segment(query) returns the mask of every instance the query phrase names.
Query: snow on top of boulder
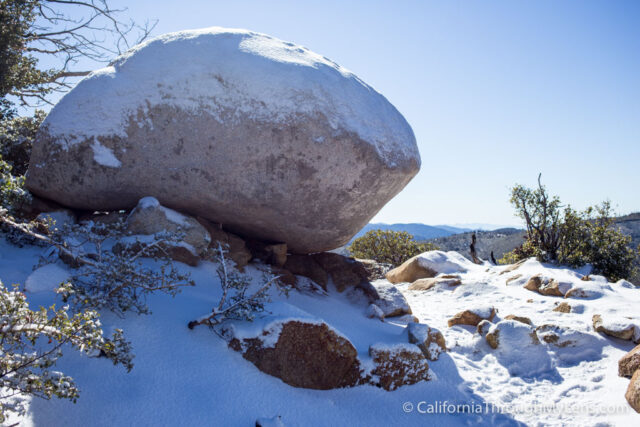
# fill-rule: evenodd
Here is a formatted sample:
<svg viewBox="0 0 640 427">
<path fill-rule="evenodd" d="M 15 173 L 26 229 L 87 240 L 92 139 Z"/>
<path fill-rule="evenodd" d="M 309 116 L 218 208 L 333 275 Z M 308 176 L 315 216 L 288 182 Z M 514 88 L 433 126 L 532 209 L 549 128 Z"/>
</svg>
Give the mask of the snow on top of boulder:
<svg viewBox="0 0 640 427">
<path fill-rule="evenodd" d="M 484 319 L 490 319 L 495 310 L 493 306 L 487 305 L 480 305 L 482 306 L 478 306 L 470 308 L 469 311 Z"/>
<path fill-rule="evenodd" d="M 140 199 L 137 206 L 138 208 L 143 209 L 154 208 L 160 206 L 160 205 L 159 201 L 154 197 L 148 196 Z"/>
<path fill-rule="evenodd" d="M 419 158 L 413 131 L 402 115 L 380 94 L 351 72 L 332 61 L 303 47 L 262 34 L 244 30 L 212 27 L 164 34 L 138 45 L 119 57 L 107 67 L 94 71 L 62 98 L 49 114 L 43 125 L 64 149 L 87 138 L 115 136 L 125 137 L 128 126 L 152 126 L 147 114 L 149 106 L 164 105 L 198 113 L 205 112 L 221 120 L 223 111 L 232 111 L 231 117 L 225 115 L 224 120 L 238 120 L 241 116 L 259 120 L 264 118 L 284 122 L 302 114 L 309 116 L 324 113 L 333 129 L 355 133 L 374 146 L 390 166 L 398 156 Z"/>
<path fill-rule="evenodd" d="M 137 207 L 137 209 L 153 209 L 158 208 L 164 213 L 166 218 L 171 222 L 177 225 L 185 227 L 189 227 L 189 223 L 186 216 L 176 211 L 161 205 L 159 201 L 155 197 L 147 196 L 139 200 Z"/>
<path fill-rule="evenodd" d="M 418 261 L 421 266 L 442 274 L 463 273 L 476 269 L 481 266 L 475 264 L 457 252 L 453 251 L 444 252 L 439 250 L 429 251 L 418 255 Z"/>
</svg>

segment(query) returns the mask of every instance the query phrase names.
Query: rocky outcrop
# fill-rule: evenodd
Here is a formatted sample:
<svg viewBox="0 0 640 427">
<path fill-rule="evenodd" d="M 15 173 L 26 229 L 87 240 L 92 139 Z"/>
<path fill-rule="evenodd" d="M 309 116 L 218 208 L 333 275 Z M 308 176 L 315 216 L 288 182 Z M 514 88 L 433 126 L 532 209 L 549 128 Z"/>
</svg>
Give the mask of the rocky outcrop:
<svg viewBox="0 0 640 427">
<path fill-rule="evenodd" d="M 388 391 L 394 390 L 401 386 L 414 384 L 423 381 L 429 381 L 429 366 L 422 352 L 417 346 L 409 344 L 399 344 L 394 346 L 380 345 L 372 345 L 369 349 L 369 353 L 375 366 L 371 373 L 379 379 L 377 385 Z"/>
<path fill-rule="evenodd" d="M 150 194 L 170 208 L 219 223 L 232 233 L 257 240 L 286 243 L 293 253 L 323 252 L 343 245 L 416 175 L 421 164 L 414 134 L 403 116 L 381 95 L 350 72 L 331 61 L 304 48 L 252 31 L 211 28 L 164 35 L 146 42 L 116 59 L 113 63 L 83 79 L 54 106 L 41 127 L 33 147 L 26 184 L 31 192 L 72 208 L 107 211 L 133 208 L 139 199 Z"/>
<path fill-rule="evenodd" d="M 441 332 L 436 329 L 424 324 L 416 323 L 409 323 L 407 327 L 409 342 L 418 346 L 427 359 L 433 361 L 438 360 L 440 354 L 447 351 L 445 339 Z"/>
<path fill-rule="evenodd" d="M 483 320 L 492 320 L 495 316 L 496 312 L 493 307 L 481 307 L 476 309 L 466 310 L 458 313 L 450 319 L 448 321 L 448 326 L 451 327 L 455 325 L 462 325 L 477 326 Z"/>
<path fill-rule="evenodd" d="M 619 360 L 618 366 L 619 370 L 619 376 L 626 377 L 632 377 L 634 373 L 640 369 L 640 345 L 638 345 Z"/>
<path fill-rule="evenodd" d="M 265 330 L 259 337 L 239 339 L 233 336 L 229 343 L 230 348 L 242 353 L 243 357 L 263 372 L 281 379 L 285 383 L 295 387 L 325 390 L 336 388 L 354 386 L 360 382 L 361 372 L 356 350 L 348 340 L 323 323 L 319 324 L 291 320 Z"/>
</svg>

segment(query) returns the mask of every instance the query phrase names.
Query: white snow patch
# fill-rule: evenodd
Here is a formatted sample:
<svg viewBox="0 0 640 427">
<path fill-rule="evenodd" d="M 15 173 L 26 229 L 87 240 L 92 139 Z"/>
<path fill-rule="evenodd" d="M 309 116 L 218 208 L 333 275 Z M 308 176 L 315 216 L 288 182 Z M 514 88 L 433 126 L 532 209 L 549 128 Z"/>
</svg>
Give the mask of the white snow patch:
<svg viewBox="0 0 640 427">
<path fill-rule="evenodd" d="M 494 325 L 489 329 L 488 334 L 498 332 L 498 348 L 492 352 L 498 360 L 498 362 L 506 368 L 512 376 L 530 377 L 543 373 L 551 371 L 554 367 L 550 357 L 545 346 L 535 343 L 532 335 L 535 329 L 525 324 L 512 320 L 504 320 Z"/>
<path fill-rule="evenodd" d="M 25 290 L 31 293 L 52 292 L 61 284 L 69 280 L 71 276 L 67 270 L 55 264 L 48 264 L 33 271 L 28 277 L 25 282 Z"/>
<path fill-rule="evenodd" d="M 91 147 L 94 153 L 93 159 L 99 164 L 106 167 L 117 168 L 121 167 L 122 164 L 120 160 L 116 158 L 116 157 L 111 149 L 104 146 L 94 137 L 94 141 Z"/>
</svg>

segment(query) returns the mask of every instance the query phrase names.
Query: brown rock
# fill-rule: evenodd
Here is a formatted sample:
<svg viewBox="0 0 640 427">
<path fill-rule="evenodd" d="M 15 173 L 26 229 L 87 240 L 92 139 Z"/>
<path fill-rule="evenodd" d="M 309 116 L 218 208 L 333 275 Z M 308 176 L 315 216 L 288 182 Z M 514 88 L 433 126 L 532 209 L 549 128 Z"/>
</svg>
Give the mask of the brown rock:
<svg viewBox="0 0 640 427">
<path fill-rule="evenodd" d="M 408 290 L 421 291 L 426 291 L 434 287 L 438 282 L 439 281 L 435 278 L 426 278 L 422 279 L 419 279 L 413 282 L 408 288 Z"/>
<path fill-rule="evenodd" d="M 576 340 L 578 336 L 576 332 L 564 327 L 559 326 L 552 324 L 545 324 L 540 326 L 536 327 L 535 331 L 537 338 L 548 344 L 561 348 L 576 345 Z"/>
<path fill-rule="evenodd" d="M 442 285 L 450 287 L 454 287 L 458 286 L 462 283 L 458 276 L 454 277 L 450 277 L 451 275 L 447 275 L 448 277 L 440 276 L 432 278 L 419 279 L 412 283 L 408 288 L 408 290 L 414 290 L 425 291 L 430 289 L 436 285 Z"/>
<path fill-rule="evenodd" d="M 422 266 L 419 261 L 419 255 L 408 260 L 399 266 L 388 272 L 386 275 L 387 280 L 395 284 L 396 283 L 407 282 L 412 283 L 419 279 L 436 277 L 437 272 L 429 268 Z"/>
<path fill-rule="evenodd" d="M 297 255 L 293 254 L 288 256 L 284 266 L 284 268 L 296 275 L 304 276 L 310 279 L 327 291 L 328 278 L 328 274 L 313 258 L 307 255 Z"/>
<path fill-rule="evenodd" d="M 220 225 L 211 222 L 202 217 L 196 217 L 197 221 L 209 232 L 211 239 L 210 248 L 217 249 L 217 244 L 218 242 L 228 251 L 226 255 L 229 258 L 235 263 L 237 268 L 242 268 L 248 264 L 252 257 L 251 253 L 247 247 L 245 241 L 241 238 L 231 233 L 224 231 Z"/>
<path fill-rule="evenodd" d="M 278 277 L 278 281 L 282 284 L 292 287 L 297 287 L 297 277 L 287 270 L 282 268 L 279 268 L 274 266 L 271 270 L 274 275 Z"/>
<path fill-rule="evenodd" d="M 339 292 L 343 292 L 348 288 L 357 287 L 363 283 L 368 283 L 368 273 L 364 266 L 353 258 L 343 256 L 335 253 L 324 252 L 310 255 L 310 258 L 314 260 L 323 270 L 327 272 Z"/>
<path fill-rule="evenodd" d="M 626 399 L 630 405 L 636 412 L 640 413 L 640 370 L 637 370 L 633 376 L 630 382 L 625 395 Z"/>
<path fill-rule="evenodd" d="M 424 324 L 414 323 L 407 324 L 409 342 L 418 346 L 427 359 L 433 361 L 438 360 L 440 353 L 447 351 L 445 339 L 441 332 Z"/>
<path fill-rule="evenodd" d="M 254 240 L 247 241 L 247 246 L 252 255 L 252 259 L 256 259 L 264 263 L 270 264 L 279 267 L 283 267 L 286 261 L 287 255 L 287 245 L 284 243 L 270 243 Z"/>
<path fill-rule="evenodd" d="M 634 336 L 635 329 L 633 325 L 631 324 L 624 328 L 616 329 L 612 329 L 605 327 L 603 320 L 601 316 L 596 314 L 592 317 L 592 321 L 593 327 L 595 331 L 601 333 L 624 340 L 632 340 Z"/>
<path fill-rule="evenodd" d="M 477 326 L 476 330 L 478 334 L 479 334 L 484 337 L 485 337 L 487 333 L 493 324 L 491 321 L 487 320 L 482 320 Z"/>
<path fill-rule="evenodd" d="M 488 317 L 482 317 L 473 311 L 471 310 L 466 310 L 458 313 L 452 318 L 448 320 L 448 326 L 451 327 L 455 325 L 463 325 L 476 326 L 483 320 L 492 320 L 496 313 L 494 308 L 490 308 L 490 313 Z"/>
<path fill-rule="evenodd" d="M 409 385 L 429 380 L 429 367 L 425 358 L 420 349 L 416 345 L 414 349 L 405 344 L 402 344 L 394 347 L 380 346 L 370 346 L 369 353 L 373 360 L 375 368 L 371 372 L 379 378 L 379 386 L 388 391 L 392 391 L 404 385 Z"/>
<path fill-rule="evenodd" d="M 564 296 L 560 288 L 560 284 L 557 280 L 553 279 L 539 287 L 538 292 L 543 295 L 548 296 L 560 296 L 560 297 Z"/>
<path fill-rule="evenodd" d="M 524 288 L 531 291 L 538 292 L 543 283 L 542 276 L 540 275 L 534 275 L 528 280 L 524 286 Z"/>
<path fill-rule="evenodd" d="M 626 377 L 632 377 L 635 372 L 640 369 L 640 345 L 638 345 L 619 360 L 619 376 Z"/>
<path fill-rule="evenodd" d="M 314 324 L 297 321 L 289 321 L 283 324 L 275 346 L 271 347 L 264 347 L 263 339 L 268 339 L 270 334 L 278 332 L 270 331 L 265 331 L 261 337 L 245 339 L 241 342 L 237 338 L 233 338 L 228 345 L 233 349 L 242 352 L 244 358 L 253 363 L 260 370 L 275 377 L 292 386 L 297 387 L 323 390 L 337 388 L 355 386 L 360 380 L 360 367 L 355 348 L 347 339 L 337 334 L 325 324 Z"/>
<path fill-rule="evenodd" d="M 565 313 L 570 313 L 571 311 L 571 307 L 568 303 L 564 302 L 563 302 L 559 304 L 553 309 L 554 312 Z"/>
<path fill-rule="evenodd" d="M 486 334 L 485 338 L 487 342 L 492 349 L 497 349 L 499 345 L 499 336 L 500 330 L 496 328 Z"/>
<path fill-rule="evenodd" d="M 531 320 L 527 317 L 510 314 L 510 315 L 505 316 L 504 320 L 514 320 L 531 326 L 533 325 Z"/>
</svg>

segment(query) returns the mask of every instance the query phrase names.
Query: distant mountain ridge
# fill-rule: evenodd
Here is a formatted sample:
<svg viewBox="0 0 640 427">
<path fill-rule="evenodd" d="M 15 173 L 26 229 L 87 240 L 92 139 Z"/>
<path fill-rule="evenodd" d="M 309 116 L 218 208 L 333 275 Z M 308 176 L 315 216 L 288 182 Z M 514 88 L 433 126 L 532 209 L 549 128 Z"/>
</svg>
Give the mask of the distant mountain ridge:
<svg viewBox="0 0 640 427">
<path fill-rule="evenodd" d="M 406 224 L 400 223 L 392 224 L 370 223 L 357 233 L 352 240 L 362 236 L 369 231 L 378 229 L 396 231 L 405 231 L 412 235 L 415 240 L 425 240 L 467 232 L 472 230 L 450 226 L 434 226 L 418 223 L 410 223 Z"/>
</svg>

